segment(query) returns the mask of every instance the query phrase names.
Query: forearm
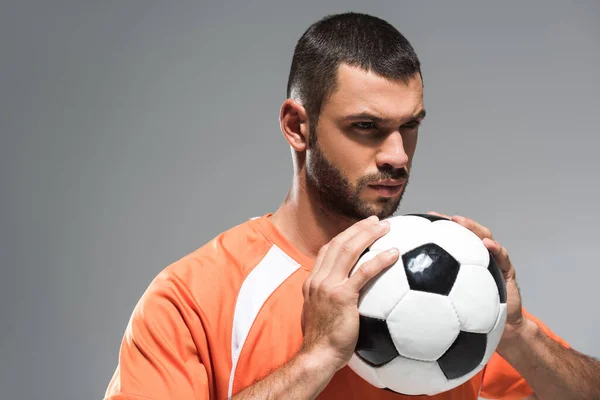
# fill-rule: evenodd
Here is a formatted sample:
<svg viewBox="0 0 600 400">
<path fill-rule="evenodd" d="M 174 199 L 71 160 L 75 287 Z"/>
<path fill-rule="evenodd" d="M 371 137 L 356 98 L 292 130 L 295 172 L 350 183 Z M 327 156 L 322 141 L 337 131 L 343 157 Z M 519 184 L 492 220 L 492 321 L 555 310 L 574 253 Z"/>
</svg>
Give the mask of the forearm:
<svg viewBox="0 0 600 400">
<path fill-rule="evenodd" d="M 326 363 L 316 355 L 308 353 L 299 352 L 294 358 L 277 370 L 262 380 L 247 388 L 233 397 L 232 400 L 242 400 L 259 399 L 264 400 L 279 399 L 300 400 L 313 399 L 317 397 L 330 381 L 337 369 Z"/>
<path fill-rule="evenodd" d="M 541 400 L 566 399 L 600 399 L 600 362 L 576 351 L 564 347 L 547 336 L 541 330 L 533 321 L 527 320 L 520 336 L 504 347 L 498 349 L 498 353 L 510 363 L 523 377 L 533 389 L 537 397 Z"/>
</svg>

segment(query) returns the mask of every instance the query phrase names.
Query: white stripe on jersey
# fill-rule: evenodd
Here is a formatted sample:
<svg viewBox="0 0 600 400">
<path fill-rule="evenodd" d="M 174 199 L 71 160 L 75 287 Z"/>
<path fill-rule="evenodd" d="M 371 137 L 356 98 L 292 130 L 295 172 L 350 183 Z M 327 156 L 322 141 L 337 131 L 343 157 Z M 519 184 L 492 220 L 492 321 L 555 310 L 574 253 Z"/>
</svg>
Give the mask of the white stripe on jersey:
<svg viewBox="0 0 600 400">
<path fill-rule="evenodd" d="M 231 350 L 232 360 L 232 367 L 229 380 L 228 399 L 231 399 L 236 368 L 240 353 L 253 323 L 262 307 L 271 294 L 289 277 L 297 270 L 300 265 L 274 244 L 256 267 L 248 275 L 241 286 L 236 302 L 233 321 Z"/>
</svg>

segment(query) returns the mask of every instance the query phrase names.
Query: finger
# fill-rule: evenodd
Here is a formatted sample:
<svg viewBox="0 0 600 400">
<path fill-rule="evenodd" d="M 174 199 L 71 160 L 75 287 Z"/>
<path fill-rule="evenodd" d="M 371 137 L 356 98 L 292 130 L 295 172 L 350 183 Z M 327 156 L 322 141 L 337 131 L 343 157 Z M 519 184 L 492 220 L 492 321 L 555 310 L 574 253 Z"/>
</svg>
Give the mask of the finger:
<svg viewBox="0 0 600 400">
<path fill-rule="evenodd" d="M 376 276 L 386 268 L 394 264 L 399 259 L 399 252 L 397 248 L 392 248 L 377 255 L 377 256 L 361 265 L 352 275 L 348 280 L 347 284 L 351 286 L 356 292 L 360 291 L 372 278 Z"/>
<path fill-rule="evenodd" d="M 332 269 L 335 265 L 338 253 L 348 251 L 347 245 L 348 241 L 363 231 L 368 230 L 376 225 L 379 221 L 378 216 L 372 216 L 356 223 L 338 235 L 329 242 L 329 248 L 319 267 L 319 270 L 315 276 L 315 282 L 321 282 L 328 277 Z M 361 251 L 360 252 L 364 251 L 364 247 Z"/>
<path fill-rule="evenodd" d="M 453 216 L 449 219 L 465 227 L 470 230 L 474 233 L 481 239 L 488 238 L 494 240 L 490 229 L 484 226 L 469 218 L 464 217 L 460 216 Z"/>
<path fill-rule="evenodd" d="M 444 218 L 449 219 L 451 219 L 451 217 L 445 214 L 439 213 L 434 211 L 430 211 L 426 214 L 428 214 Z"/>
<path fill-rule="evenodd" d="M 319 250 L 311 271 L 305 281 L 302 287 L 302 292 L 305 299 L 308 299 L 310 292 L 310 287 L 312 283 L 313 279 L 318 272 L 322 263 L 323 259 L 328 251 L 329 244 L 326 244 Z"/>
<path fill-rule="evenodd" d="M 332 259 L 329 276 L 335 280 L 340 281 L 348 277 L 350 271 L 366 248 L 372 244 L 376 240 L 390 231 L 390 224 L 388 220 L 383 220 L 378 223 L 364 229 L 337 249 L 337 252 L 332 252 Z"/>
<path fill-rule="evenodd" d="M 488 238 L 484 238 L 483 242 L 485 246 L 490 252 L 494 258 L 499 268 L 505 273 L 511 272 L 513 268 L 507 250 L 496 241 Z"/>
</svg>

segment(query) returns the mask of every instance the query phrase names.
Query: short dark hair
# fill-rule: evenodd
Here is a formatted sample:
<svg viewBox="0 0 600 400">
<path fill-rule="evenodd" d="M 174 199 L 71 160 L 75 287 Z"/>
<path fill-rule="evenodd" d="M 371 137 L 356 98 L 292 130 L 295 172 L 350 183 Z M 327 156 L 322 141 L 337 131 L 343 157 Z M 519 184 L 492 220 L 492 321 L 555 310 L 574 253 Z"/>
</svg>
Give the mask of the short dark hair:
<svg viewBox="0 0 600 400">
<path fill-rule="evenodd" d="M 336 86 L 336 76 L 339 65 L 343 63 L 370 71 L 388 79 L 399 80 L 406 82 L 417 73 L 421 74 L 419 59 L 408 40 L 395 28 L 387 22 L 377 17 L 360 13 L 348 12 L 327 16 L 314 23 L 308 28 L 297 42 L 293 57 L 287 87 L 287 98 L 300 98 L 308 114 L 311 125 L 314 129 L 324 102 L 333 92 Z"/>
</svg>

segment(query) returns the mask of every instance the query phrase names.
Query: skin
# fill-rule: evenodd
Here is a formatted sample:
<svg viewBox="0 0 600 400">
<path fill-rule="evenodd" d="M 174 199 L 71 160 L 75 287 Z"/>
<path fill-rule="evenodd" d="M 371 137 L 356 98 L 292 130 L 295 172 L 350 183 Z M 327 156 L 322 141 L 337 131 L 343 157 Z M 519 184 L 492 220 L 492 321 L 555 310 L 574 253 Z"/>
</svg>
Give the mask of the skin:
<svg viewBox="0 0 600 400">
<path fill-rule="evenodd" d="M 275 226 L 301 251 L 316 261 L 303 287 L 304 305 L 302 319 L 304 338 L 301 348 L 295 357 L 268 377 L 237 394 L 233 399 L 313 399 L 323 390 L 336 372 L 347 364 L 356 345 L 359 325 L 358 304 L 359 290 L 371 279 L 398 259 L 398 252 L 391 249 L 365 263 L 349 278 L 350 271 L 365 248 L 389 231 L 389 223 L 381 219 L 392 215 L 399 205 L 403 190 L 394 197 L 381 197 L 367 185 L 382 179 L 397 178 L 407 181 L 417 142 L 418 124 L 424 115 L 422 83 L 418 75 L 406 82 L 392 81 L 357 68 L 341 65 L 338 70 L 336 90 L 325 101 L 316 127 L 311 127 L 306 111 L 298 99 L 288 99 L 283 103 L 280 113 L 280 128 L 291 148 L 294 165 L 293 181 L 285 200 L 271 218 Z M 317 145 L 309 147 L 311 133 L 317 135 Z"/>
<path fill-rule="evenodd" d="M 313 399 L 323 390 L 336 372 L 346 365 L 353 353 L 358 337 L 359 319 L 357 306 L 360 289 L 371 279 L 398 259 L 398 253 L 391 249 L 365 263 L 350 277 L 350 271 L 365 248 L 389 231 L 389 223 L 384 220 L 397 210 L 407 183 L 418 137 L 418 126 L 424 116 L 422 83 L 419 74 L 406 82 L 389 80 L 358 68 L 342 65 L 338 69 L 336 90 L 326 99 L 316 126 L 311 128 L 308 116 L 299 99 L 287 99 L 280 109 L 280 124 L 282 133 L 290 145 L 294 164 L 293 182 L 285 200 L 271 218 L 275 226 L 301 251 L 316 261 L 303 287 L 304 305 L 302 319 L 304 338 L 302 346 L 294 358 L 266 378 L 237 394 L 233 399 Z M 516 274 L 507 252 L 493 237 L 489 229 L 470 219 L 431 212 L 449 218 L 475 232 L 494 256 L 506 279 L 508 316 L 506 326 L 498 351 L 527 381 L 535 391 L 534 399 L 585 399 L 600 398 L 600 363 L 573 350 L 566 349 L 547 338 L 533 322 L 525 318 L 521 311 L 521 297 L 516 282 Z M 367 185 L 382 179 L 399 179 L 405 182 L 401 192 L 392 197 L 381 197 Z M 309 146 L 309 135 L 317 135 L 315 146 Z"/>
<path fill-rule="evenodd" d="M 491 252 L 503 274 L 506 283 L 507 297 L 507 319 L 502 338 L 496 351 L 515 368 L 534 390 L 534 394 L 527 399 L 539 399 L 546 400 L 555 399 L 600 399 L 600 362 L 573 349 L 566 349 L 546 336 L 535 322 L 523 317 L 520 291 L 517 284 L 515 268 L 506 249 L 494 239 L 490 229 L 469 218 L 457 215 L 451 216 L 435 212 L 429 213 L 447 218 L 469 229 L 482 239 L 484 245 Z"/>
<path fill-rule="evenodd" d="M 418 75 L 407 83 L 394 82 L 357 68 L 341 65 L 338 72 L 338 88 L 325 102 L 315 131 L 318 139 L 315 148 L 309 148 L 309 136 L 311 129 L 305 109 L 299 102 L 293 99 L 286 100 L 281 107 L 280 120 L 281 130 L 291 147 L 294 170 L 292 185 L 283 203 L 272 217 L 272 221 L 283 234 L 303 252 L 314 259 L 321 248 L 338 234 L 360 220 L 375 214 L 381 219 L 392 215 L 398 207 L 404 190 L 395 198 L 381 198 L 365 185 L 382 179 L 403 177 L 407 180 L 417 143 L 418 127 L 414 120 L 421 121 L 424 110 L 422 81 Z M 386 120 L 378 124 L 376 129 L 359 129 L 373 122 L 368 118 L 346 118 L 359 113 L 368 113 Z M 319 189 L 324 187 L 328 195 L 335 199 L 333 205 L 324 200 Z M 321 158 L 325 158 L 327 164 L 335 169 L 335 173 L 324 172 Z M 333 185 L 334 179 L 338 179 L 338 184 Z M 339 211 L 349 209 L 353 212 Z"/>
</svg>

